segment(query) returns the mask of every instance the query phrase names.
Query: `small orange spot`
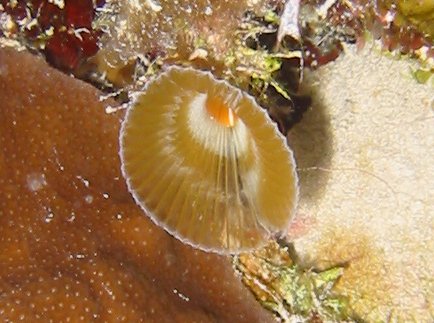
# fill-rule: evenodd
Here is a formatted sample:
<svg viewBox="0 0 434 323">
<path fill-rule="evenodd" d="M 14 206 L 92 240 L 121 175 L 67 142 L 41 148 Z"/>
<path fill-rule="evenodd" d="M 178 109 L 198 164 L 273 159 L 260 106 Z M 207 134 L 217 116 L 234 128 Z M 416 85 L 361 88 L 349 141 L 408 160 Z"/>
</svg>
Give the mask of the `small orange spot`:
<svg viewBox="0 0 434 323">
<path fill-rule="evenodd" d="M 208 96 L 206 103 L 206 107 L 207 111 L 212 119 L 221 124 L 227 127 L 234 127 L 237 117 L 233 110 L 225 105 L 225 104 L 220 98 L 216 97 L 212 97 Z"/>
</svg>

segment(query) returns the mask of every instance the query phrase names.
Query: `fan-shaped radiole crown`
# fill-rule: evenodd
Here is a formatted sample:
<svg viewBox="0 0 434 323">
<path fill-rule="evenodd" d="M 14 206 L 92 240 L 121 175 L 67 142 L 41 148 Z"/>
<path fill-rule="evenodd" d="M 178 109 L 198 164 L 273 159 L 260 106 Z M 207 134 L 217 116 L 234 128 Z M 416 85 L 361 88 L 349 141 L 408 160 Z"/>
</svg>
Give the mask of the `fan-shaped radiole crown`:
<svg viewBox="0 0 434 323">
<path fill-rule="evenodd" d="M 286 231 L 295 207 L 298 187 L 293 156 L 284 139 L 266 113 L 249 95 L 223 81 L 216 79 L 209 73 L 188 68 L 171 67 L 149 84 L 128 110 L 121 129 L 120 138 L 122 170 L 130 190 L 136 201 L 155 222 L 177 238 L 198 248 L 221 253 L 237 253 L 263 246 L 270 236 Z"/>
</svg>

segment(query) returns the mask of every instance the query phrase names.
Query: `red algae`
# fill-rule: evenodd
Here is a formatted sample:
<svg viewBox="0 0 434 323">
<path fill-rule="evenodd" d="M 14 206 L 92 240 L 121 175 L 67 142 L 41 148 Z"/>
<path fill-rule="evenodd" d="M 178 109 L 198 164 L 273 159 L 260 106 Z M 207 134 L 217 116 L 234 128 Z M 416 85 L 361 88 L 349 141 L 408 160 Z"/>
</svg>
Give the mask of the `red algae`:
<svg viewBox="0 0 434 323">
<path fill-rule="evenodd" d="M 308 0 L 303 2 L 301 7 L 300 22 L 302 29 L 304 48 L 304 65 L 314 68 L 319 67 L 337 59 L 343 51 L 342 43 L 356 42 L 360 48 L 364 46 L 366 41 L 371 38 L 379 43 L 382 50 L 397 54 L 404 54 L 424 60 L 433 58 L 433 33 L 429 18 L 432 14 L 428 3 L 419 2 L 379 0 L 373 1 L 361 0 L 339 1 L 328 1 Z M 409 12 L 417 9 L 419 4 L 421 11 L 425 10 L 424 15 L 412 16 L 402 10 L 402 6 L 410 8 Z"/>
<path fill-rule="evenodd" d="M 18 34 L 13 36 L 21 38 L 26 44 L 39 50 L 44 53 L 51 64 L 63 70 L 70 71 L 74 70 L 86 59 L 96 54 L 99 49 L 97 43 L 101 31 L 93 29 L 92 23 L 94 19 L 97 7 L 101 7 L 105 1 L 81 0 L 77 1 L 65 0 L 61 1 L 35 0 L 26 1 L 20 0 L 12 1 L 0 0 L 0 14 L 2 10 L 10 16 L 16 27 Z"/>
<path fill-rule="evenodd" d="M 105 107 L 117 104 L 113 101 L 99 102 L 99 92 L 89 85 L 65 75 L 51 68 L 41 59 L 24 52 L 19 53 L 10 49 L 0 49 L 0 206 L 0 321 L 24 320 L 33 322 L 70 321 L 185 322 L 269 322 L 273 318 L 260 306 L 234 273 L 229 258 L 198 251 L 178 241 L 153 224 L 133 201 L 120 174 L 118 134 L 123 112 L 106 113 Z"/>
</svg>

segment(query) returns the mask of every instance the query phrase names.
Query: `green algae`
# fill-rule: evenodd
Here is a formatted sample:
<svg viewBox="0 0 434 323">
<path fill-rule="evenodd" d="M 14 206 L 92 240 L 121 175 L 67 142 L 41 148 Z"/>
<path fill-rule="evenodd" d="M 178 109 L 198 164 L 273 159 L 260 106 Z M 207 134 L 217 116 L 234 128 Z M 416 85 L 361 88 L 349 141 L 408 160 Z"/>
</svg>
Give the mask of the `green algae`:
<svg viewBox="0 0 434 323">
<path fill-rule="evenodd" d="M 240 272 L 242 279 L 262 305 L 274 313 L 278 319 L 284 322 L 288 322 L 295 319 L 297 322 L 356 321 L 352 316 L 347 297 L 334 293 L 333 288 L 344 273 L 344 268 L 339 266 L 333 267 L 323 271 L 317 271 L 300 267 L 290 251 L 290 247 L 281 247 L 276 243 L 272 243 L 263 249 L 250 254 L 243 254 L 233 258 L 235 270 Z"/>
</svg>

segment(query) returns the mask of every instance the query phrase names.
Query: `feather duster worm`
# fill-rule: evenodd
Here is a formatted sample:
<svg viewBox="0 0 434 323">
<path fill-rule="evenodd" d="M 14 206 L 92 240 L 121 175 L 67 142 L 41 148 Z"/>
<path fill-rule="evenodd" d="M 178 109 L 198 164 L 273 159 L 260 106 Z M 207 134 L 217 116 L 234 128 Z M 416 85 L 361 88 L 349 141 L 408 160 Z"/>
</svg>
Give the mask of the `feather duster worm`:
<svg viewBox="0 0 434 323">
<path fill-rule="evenodd" d="M 171 67 L 158 78 L 149 83 L 145 91 L 141 92 L 127 113 L 121 129 L 120 139 L 122 170 L 130 191 L 137 202 L 152 219 L 175 237 L 200 249 L 221 253 L 237 253 L 260 247 L 272 236 L 286 231 L 295 208 L 298 192 L 295 164 L 292 153 L 286 144 L 285 139 L 263 109 L 248 95 L 224 81 L 216 79 L 209 73 L 187 68 Z"/>
</svg>

